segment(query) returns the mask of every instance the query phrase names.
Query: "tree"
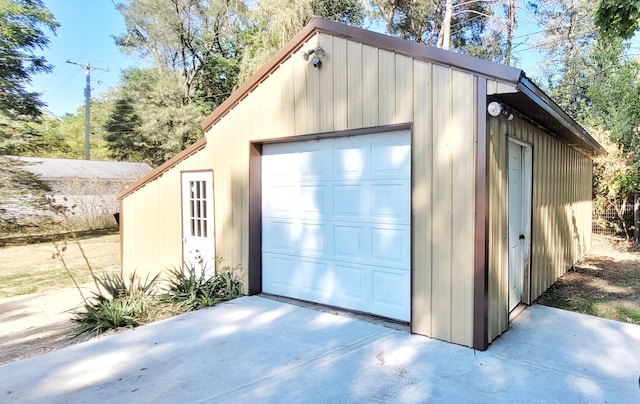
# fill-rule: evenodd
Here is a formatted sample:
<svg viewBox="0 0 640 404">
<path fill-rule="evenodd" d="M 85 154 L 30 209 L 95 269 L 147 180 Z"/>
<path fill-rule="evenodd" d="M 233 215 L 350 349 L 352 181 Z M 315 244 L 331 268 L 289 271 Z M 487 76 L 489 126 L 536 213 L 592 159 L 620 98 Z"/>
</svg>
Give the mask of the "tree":
<svg viewBox="0 0 640 404">
<path fill-rule="evenodd" d="M 503 52 L 495 41 L 498 36 L 491 28 L 489 22 L 496 18 L 489 1 L 467 0 L 454 1 L 450 0 L 432 1 L 410 0 L 373 0 L 374 14 L 385 21 L 388 34 L 446 49 L 451 49 L 464 53 L 493 60 L 501 60 Z"/>
<path fill-rule="evenodd" d="M 515 0 L 506 0 L 505 9 L 506 18 L 505 25 L 506 36 L 505 43 L 505 47 L 503 63 L 509 65 L 511 64 L 512 57 L 513 41 L 514 34 L 516 27 L 516 4 Z"/>
<path fill-rule="evenodd" d="M 596 211 L 603 212 L 612 207 L 618 216 L 618 221 L 629 239 L 629 230 L 624 215 L 628 204 L 632 203 L 633 192 L 640 187 L 640 175 L 639 166 L 630 162 L 628 156 L 624 149 L 610 140 L 610 134 L 606 131 L 596 129 L 591 131 L 600 143 L 609 153 L 605 156 L 597 158 L 594 162 L 593 182 L 594 196 L 594 206 Z"/>
<path fill-rule="evenodd" d="M 313 15 L 320 16 L 326 19 L 351 25 L 360 25 L 364 18 L 364 9 L 361 1 L 355 0 L 311 0 L 311 7 Z"/>
<path fill-rule="evenodd" d="M 545 56 L 540 66 L 541 73 L 539 77 L 547 88 L 552 98 L 572 116 L 578 117 L 584 113 L 584 109 L 587 102 L 586 92 L 588 87 L 592 84 L 589 75 L 589 70 L 593 71 L 594 64 L 590 57 L 596 43 L 595 29 L 592 16 L 594 8 L 594 4 L 588 0 L 548 0 L 543 7 L 536 3 L 530 3 L 530 11 L 538 17 L 545 36 L 533 46 L 538 49 L 543 51 Z"/>
<path fill-rule="evenodd" d="M 599 43 L 591 56 L 596 68 L 588 79 L 591 84 L 587 89 L 586 94 L 589 104 L 585 118 L 591 124 L 605 129 L 610 133 L 611 139 L 625 151 L 629 160 L 640 168 L 640 62 L 634 59 L 627 59 L 624 54 L 626 48 L 618 39 L 618 43 L 607 39 L 606 44 Z"/>
<path fill-rule="evenodd" d="M 142 161 L 147 157 L 145 153 L 148 149 L 146 147 L 139 129 L 141 123 L 134 106 L 134 101 L 126 95 L 124 93 L 121 98 L 117 99 L 110 114 L 105 126 L 106 133 L 105 140 L 107 144 L 109 156 L 119 161 Z"/>
<path fill-rule="evenodd" d="M 44 31 L 49 30 L 54 33 L 59 24 L 55 20 L 51 12 L 43 6 L 43 0 L 2 0 L 0 6 L 0 112 L 10 120 L 39 117 L 44 104 L 39 98 L 39 93 L 27 91 L 25 85 L 29 82 L 33 74 L 49 72 L 52 68 L 45 58 L 36 54 L 37 50 L 41 50 L 50 43 Z"/>
<path fill-rule="evenodd" d="M 156 69 L 135 69 L 123 70 L 121 84 L 113 95 L 114 101 L 108 118 L 105 124 L 107 148 L 111 157 L 124 160 L 144 160 L 156 167 L 201 137 L 202 133 L 199 124 L 205 116 L 196 104 L 182 105 L 181 100 L 182 89 L 177 72 L 169 72 Z"/>
<path fill-rule="evenodd" d="M 209 56 L 203 63 L 201 71 L 195 84 L 195 88 L 193 98 L 196 103 L 205 114 L 209 113 L 212 111 L 226 99 L 237 86 L 243 47 L 242 41 L 233 42 L 225 40 L 220 43 L 221 50 Z"/>
<path fill-rule="evenodd" d="M 243 24 L 247 6 L 240 0 L 129 0 L 117 3 L 117 9 L 124 16 L 127 32 L 115 38 L 117 43 L 123 50 L 137 53 L 144 57 L 151 57 L 157 68 L 179 72 L 182 89 L 181 100 L 183 106 L 192 102 L 195 86 L 204 67 L 213 56 L 235 58 L 234 50 L 235 37 Z"/>
<path fill-rule="evenodd" d="M 600 0 L 595 11 L 595 23 L 601 33 L 608 37 L 617 37 L 625 39 L 631 39 L 640 26 L 640 2 L 633 0 Z"/>
<path fill-rule="evenodd" d="M 364 10 L 361 3 L 357 0 L 257 0 L 257 7 L 250 16 L 250 25 L 241 38 L 245 43 L 245 47 L 240 68 L 239 82 L 242 82 L 261 67 L 265 62 L 281 48 L 316 15 L 327 19 L 355 25 L 359 25 L 362 21 L 364 14 Z"/>
</svg>

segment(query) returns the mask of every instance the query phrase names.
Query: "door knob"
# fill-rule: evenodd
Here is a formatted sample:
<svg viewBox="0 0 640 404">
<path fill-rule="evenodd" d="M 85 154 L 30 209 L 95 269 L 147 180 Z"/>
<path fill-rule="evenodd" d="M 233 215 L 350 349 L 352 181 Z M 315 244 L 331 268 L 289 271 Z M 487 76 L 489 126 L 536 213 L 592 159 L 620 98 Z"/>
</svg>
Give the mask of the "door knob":
<svg viewBox="0 0 640 404">
<path fill-rule="evenodd" d="M 519 236 L 519 240 L 524 240 L 525 238 L 524 234 L 520 234 Z"/>
</svg>

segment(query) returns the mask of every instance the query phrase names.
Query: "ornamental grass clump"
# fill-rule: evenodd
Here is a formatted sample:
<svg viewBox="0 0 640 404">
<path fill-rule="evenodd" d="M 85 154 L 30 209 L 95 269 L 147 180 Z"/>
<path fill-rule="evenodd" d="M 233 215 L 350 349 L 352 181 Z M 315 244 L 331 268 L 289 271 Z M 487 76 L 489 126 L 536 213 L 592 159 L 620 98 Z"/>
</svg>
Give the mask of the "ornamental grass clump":
<svg viewBox="0 0 640 404">
<path fill-rule="evenodd" d="M 134 272 L 127 277 L 122 273 L 105 273 L 97 275 L 75 233 L 71 230 L 70 235 L 80 251 L 94 285 L 95 289 L 90 297 L 86 296 L 64 258 L 67 250 L 67 242 L 54 242 L 54 249 L 53 258 L 59 260 L 81 296 L 83 302 L 80 307 L 72 312 L 72 320 L 77 326 L 77 335 L 88 333 L 98 334 L 108 330 L 123 327 L 134 327 L 152 320 L 155 314 L 149 315 L 149 306 L 156 307 L 155 295 L 159 274 L 151 278 L 147 277 L 143 279 Z"/>
<path fill-rule="evenodd" d="M 242 296 L 242 282 L 236 272 L 241 271 L 239 266 L 233 267 L 225 266 L 216 270 L 215 275 L 210 275 L 203 263 L 199 261 L 198 266 L 186 263 L 184 267 L 174 267 L 168 271 L 169 277 L 164 298 L 183 308 L 184 311 L 191 311 L 210 306 Z M 216 263 L 220 264 L 222 262 L 219 258 Z"/>
<path fill-rule="evenodd" d="M 163 294 L 158 294 L 160 279 L 160 274 L 150 278 L 148 274 L 144 279 L 134 272 L 126 277 L 122 270 L 118 273 L 105 273 L 97 275 L 75 233 L 71 231 L 71 236 L 81 253 L 95 288 L 90 296 L 86 295 L 66 260 L 67 242 L 54 242 L 53 258 L 59 260 L 78 291 L 83 301 L 79 308 L 73 311 L 72 321 L 77 325 L 77 335 L 88 333 L 99 334 L 109 330 L 125 327 L 133 327 L 186 312 L 214 305 L 242 295 L 242 280 L 236 273 L 241 270 L 239 266 L 233 267 L 225 266 L 219 269 L 211 276 L 201 259 L 197 266 L 187 265 L 169 270 L 169 279 L 164 282 L 166 286 Z M 215 262 L 220 266 L 220 259 Z"/>
<path fill-rule="evenodd" d="M 116 274 L 107 273 L 95 279 L 99 286 L 91 298 L 85 299 L 82 308 L 74 311 L 72 321 L 76 323 L 78 335 L 88 332 L 98 334 L 108 330 L 123 327 L 135 327 L 148 321 L 148 307 L 155 304 L 155 296 L 156 286 L 159 276 L 142 278 L 134 272 L 127 278 L 122 273 Z"/>
</svg>

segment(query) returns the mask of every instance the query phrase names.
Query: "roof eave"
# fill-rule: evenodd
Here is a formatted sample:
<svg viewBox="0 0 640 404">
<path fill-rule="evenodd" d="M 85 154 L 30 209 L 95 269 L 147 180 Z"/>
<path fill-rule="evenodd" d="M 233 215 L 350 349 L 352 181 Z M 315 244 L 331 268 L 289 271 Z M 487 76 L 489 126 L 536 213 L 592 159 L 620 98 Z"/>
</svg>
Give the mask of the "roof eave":
<svg viewBox="0 0 640 404">
<path fill-rule="evenodd" d="M 204 148 L 207 143 L 206 137 L 202 137 L 197 141 L 183 150 L 136 182 L 131 185 L 117 196 L 117 200 L 121 200 L 144 186 L 148 183 L 160 177 L 171 168 Z"/>
<path fill-rule="evenodd" d="M 607 154 L 606 150 L 579 124 L 571 117 L 540 88 L 523 74 L 517 84 L 518 90 L 539 106 L 561 125 L 576 136 L 579 140 L 587 146 L 587 149 L 591 150 L 594 156 L 601 156 Z"/>
</svg>

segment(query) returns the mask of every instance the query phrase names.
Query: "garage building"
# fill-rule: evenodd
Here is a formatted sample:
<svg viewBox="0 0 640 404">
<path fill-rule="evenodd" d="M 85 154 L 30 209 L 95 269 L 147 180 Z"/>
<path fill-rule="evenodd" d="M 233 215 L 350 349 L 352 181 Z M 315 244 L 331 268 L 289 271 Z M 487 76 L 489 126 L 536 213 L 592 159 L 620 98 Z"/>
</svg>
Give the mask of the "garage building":
<svg viewBox="0 0 640 404">
<path fill-rule="evenodd" d="M 519 69 L 316 18 L 201 123 L 206 136 L 157 169 L 120 195 L 123 269 L 154 272 L 199 259 L 213 264 L 215 256 L 242 267 L 246 294 L 272 294 L 329 305 L 409 323 L 412 332 L 480 349 L 509 328 L 509 314 L 532 302 L 585 253 L 590 243 L 591 221 L 592 159 L 605 150 Z"/>
</svg>

